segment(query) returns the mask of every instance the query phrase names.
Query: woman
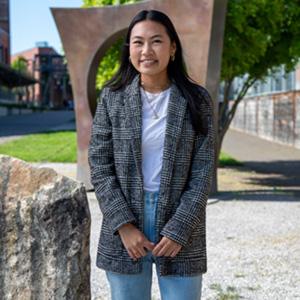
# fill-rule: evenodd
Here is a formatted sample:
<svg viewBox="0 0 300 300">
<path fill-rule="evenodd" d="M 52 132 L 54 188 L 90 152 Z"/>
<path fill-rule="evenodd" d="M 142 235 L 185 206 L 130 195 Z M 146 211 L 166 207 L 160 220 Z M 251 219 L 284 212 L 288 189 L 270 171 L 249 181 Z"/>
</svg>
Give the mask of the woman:
<svg viewBox="0 0 300 300">
<path fill-rule="evenodd" d="M 103 216 L 103 220 L 98 247 L 97 266 L 105 270 L 111 289 L 113 300 L 147 300 L 151 298 L 152 264 L 156 265 L 161 296 L 163 300 L 201 299 L 202 274 L 206 271 L 205 209 L 209 191 L 214 161 L 214 137 L 212 123 L 212 105 L 209 95 L 205 89 L 192 82 L 185 71 L 180 41 L 173 25 L 168 17 L 160 11 L 151 10 L 138 13 L 130 24 L 122 53 L 121 64 L 118 72 L 102 91 L 94 119 L 89 150 L 89 162 L 91 170 L 91 179 Z"/>
</svg>

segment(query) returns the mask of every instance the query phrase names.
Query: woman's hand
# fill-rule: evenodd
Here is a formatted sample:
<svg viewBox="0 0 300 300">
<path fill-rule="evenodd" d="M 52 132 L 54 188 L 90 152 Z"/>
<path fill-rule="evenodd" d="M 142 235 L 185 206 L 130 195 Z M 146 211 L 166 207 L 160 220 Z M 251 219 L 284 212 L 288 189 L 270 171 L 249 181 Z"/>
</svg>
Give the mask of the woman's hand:
<svg viewBox="0 0 300 300">
<path fill-rule="evenodd" d="M 163 237 L 160 241 L 154 248 L 152 252 L 153 255 L 158 256 L 162 256 L 175 257 L 178 253 L 181 250 L 182 246 L 174 241 L 166 237 Z"/>
<path fill-rule="evenodd" d="M 118 231 L 122 241 L 130 257 L 134 260 L 136 260 L 141 257 L 147 255 L 145 248 L 151 251 L 154 249 L 155 244 L 149 241 L 142 232 L 133 225 L 131 224 L 124 224 L 124 225 L 120 227 Z"/>
</svg>

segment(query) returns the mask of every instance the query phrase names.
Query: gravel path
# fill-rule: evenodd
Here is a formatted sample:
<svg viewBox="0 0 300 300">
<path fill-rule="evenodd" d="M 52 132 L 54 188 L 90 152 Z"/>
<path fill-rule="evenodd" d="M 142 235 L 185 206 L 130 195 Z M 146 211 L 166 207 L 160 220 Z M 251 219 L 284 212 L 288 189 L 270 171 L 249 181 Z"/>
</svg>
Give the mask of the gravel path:
<svg viewBox="0 0 300 300">
<path fill-rule="evenodd" d="M 212 204 L 207 207 L 207 233 L 208 271 L 203 278 L 203 300 L 233 300 L 237 299 L 270 300 L 281 300 L 300 299 L 300 199 L 293 194 L 275 190 L 270 186 L 263 186 L 252 181 L 253 177 L 262 179 L 259 174 L 242 169 L 227 168 L 219 170 L 219 187 L 222 192 L 219 199 L 229 199 Z M 101 221 L 101 214 L 94 192 L 89 192 L 88 197 L 92 220 L 90 253 L 91 257 L 91 287 L 93 300 L 110 300 L 109 291 L 104 272 L 95 266 L 96 253 Z M 76 164 L 37 164 L 35 165 L 50 167 L 63 174 L 75 178 Z M 160 300 L 159 291 L 156 277 L 154 272 L 153 287 L 153 300 Z"/>
<path fill-rule="evenodd" d="M 208 272 L 204 278 L 203 299 L 218 299 L 217 295 L 231 287 L 233 291 L 232 295 L 238 295 L 244 299 L 264 300 L 300 299 L 300 202 L 295 200 L 290 202 L 280 201 L 273 201 L 269 197 L 269 201 L 224 201 L 208 207 L 208 222 L 207 226 L 208 242 Z M 231 299 L 240 299 L 236 297 Z"/>
<path fill-rule="evenodd" d="M 203 276 L 203 299 L 245 299 L 266 300 L 300 299 L 300 202 L 295 200 L 290 202 L 268 201 L 222 201 L 207 207 L 208 272 Z M 98 237 L 101 220 L 101 216 L 94 193 L 89 193 L 89 203 L 92 216 L 91 250 L 92 270 L 91 276 L 93 300 L 110 299 L 104 272 L 95 267 L 95 261 Z M 153 289 L 153 300 L 160 300 L 156 276 L 154 276 Z"/>
</svg>

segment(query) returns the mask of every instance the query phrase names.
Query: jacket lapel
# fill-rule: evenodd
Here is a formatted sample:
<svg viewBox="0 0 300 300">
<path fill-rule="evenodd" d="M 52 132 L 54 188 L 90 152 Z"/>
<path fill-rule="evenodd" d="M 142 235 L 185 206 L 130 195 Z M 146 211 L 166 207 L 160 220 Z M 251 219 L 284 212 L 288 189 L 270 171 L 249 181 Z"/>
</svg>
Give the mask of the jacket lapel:
<svg viewBox="0 0 300 300">
<path fill-rule="evenodd" d="M 177 149 L 178 144 L 182 131 L 185 116 L 187 107 L 187 101 L 181 94 L 181 93 L 175 84 L 173 83 L 171 87 L 171 91 L 170 96 L 167 113 L 166 126 L 166 130 L 164 144 L 163 157 L 163 161 L 161 173 L 160 190 L 160 194 L 167 192 L 169 186 L 172 178 L 173 168 L 175 160 Z"/>
<path fill-rule="evenodd" d="M 141 170 L 142 154 L 141 146 L 142 138 L 142 103 L 140 95 L 139 86 L 139 75 L 137 75 L 130 84 L 126 87 L 125 91 L 125 95 L 126 99 L 125 99 L 124 103 L 126 114 L 126 124 L 128 124 L 131 137 L 131 144 L 134 158 L 138 173 L 142 180 L 142 168 Z"/>
<path fill-rule="evenodd" d="M 172 176 L 172 172 L 176 154 L 176 151 L 180 135 L 182 130 L 184 118 L 187 107 L 187 100 L 182 96 L 180 91 L 174 83 L 172 83 L 170 97 L 167 111 L 166 128 L 164 144 L 162 167 L 161 175 L 160 192 L 163 192 L 169 186 Z M 142 165 L 142 121 L 142 104 L 139 87 L 139 74 L 133 80 L 131 84 L 127 86 L 125 90 L 126 98 L 124 102 L 126 111 L 127 124 L 130 124 L 131 138 L 131 144 L 136 166 L 141 179 L 143 178 L 141 165 Z"/>
</svg>

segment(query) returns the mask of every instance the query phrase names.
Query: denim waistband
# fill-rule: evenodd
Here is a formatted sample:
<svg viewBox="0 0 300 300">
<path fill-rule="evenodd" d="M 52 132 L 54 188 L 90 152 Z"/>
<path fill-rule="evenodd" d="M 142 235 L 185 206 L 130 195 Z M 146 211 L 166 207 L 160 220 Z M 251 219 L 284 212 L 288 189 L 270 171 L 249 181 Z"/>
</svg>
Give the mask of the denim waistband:
<svg viewBox="0 0 300 300">
<path fill-rule="evenodd" d="M 158 197 L 159 193 L 159 189 L 158 191 L 148 191 L 144 190 L 144 194 L 147 195 L 151 196 Z"/>
</svg>

